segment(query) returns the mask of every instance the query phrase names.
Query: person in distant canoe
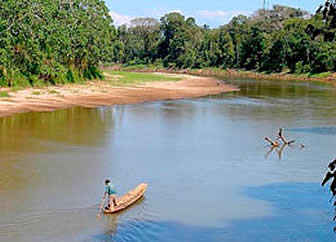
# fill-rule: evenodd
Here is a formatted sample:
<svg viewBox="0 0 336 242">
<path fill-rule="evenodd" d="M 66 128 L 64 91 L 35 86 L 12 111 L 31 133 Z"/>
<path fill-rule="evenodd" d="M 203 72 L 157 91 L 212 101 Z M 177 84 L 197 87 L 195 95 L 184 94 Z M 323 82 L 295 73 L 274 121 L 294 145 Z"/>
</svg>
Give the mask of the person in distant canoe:
<svg viewBox="0 0 336 242">
<path fill-rule="evenodd" d="M 104 195 L 104 199 L 105 201 L 107 195 L 108 200 L 108 204 L 106 208 L 106 209 L 111 210 L 113 210 L 116 205 L 117 207 L 116 198 L 116 191 L 113 184 L 110 183 L 112 182 L 108 179 L 106 179 L 105 182 L 105 188 Z"/>
</svg>

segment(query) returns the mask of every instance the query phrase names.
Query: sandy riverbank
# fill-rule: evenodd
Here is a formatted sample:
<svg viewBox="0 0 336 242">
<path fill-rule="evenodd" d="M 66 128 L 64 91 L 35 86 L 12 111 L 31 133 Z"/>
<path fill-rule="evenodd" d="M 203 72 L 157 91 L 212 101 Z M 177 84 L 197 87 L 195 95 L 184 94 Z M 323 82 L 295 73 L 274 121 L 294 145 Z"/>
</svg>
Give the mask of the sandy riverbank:
<svg viewBox="0 0 336 242">
<path fill-rule="evenodd" d="M 107 106 L 117 104 L 131 104 L 152 101 L 199 97 L 203 96 L 212 95 L 228 92 L 237 91 L 236 87 L 223 83 L 218 84 L 215 79 L 204 77 L 200 77 L 182 74 L 159 74 L 164 75 L 171 75 L 175 77 L 179 77 L 181 81 L 173 81 L 153 82 L 130 86 L 117 86 L 105 81 L 91 81 L 84 84 L 80 84 L 57 86 L 52 86 L 45 88 L 32 88 L 16 91 L 12 91 L 3 89 L 2 91 L 8 91 L 9 96 L 0 98 L 0 116 L 6 116 L 18 113 L 36 111 L 43 112 L 79 106 L 82 107 L 90 107 Z"/>
</svg>

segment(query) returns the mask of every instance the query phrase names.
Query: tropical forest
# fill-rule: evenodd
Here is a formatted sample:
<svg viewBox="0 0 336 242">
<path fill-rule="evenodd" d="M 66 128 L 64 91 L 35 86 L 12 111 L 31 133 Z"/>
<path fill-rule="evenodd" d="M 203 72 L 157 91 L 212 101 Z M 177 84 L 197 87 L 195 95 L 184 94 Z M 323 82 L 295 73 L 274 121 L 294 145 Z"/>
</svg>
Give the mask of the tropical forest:
<svg viewBox="0 0 336 242">
<path fill-rule="evenodd" d="M 232 18 L 229 23 L 216 28 L 211 28 L 207 25 L 199 26 L 196 19 L 176 12 L 168 13 L 159 19 L 149 18 L 135 18 L 127 25 L 115 26 L 104 1 L 98 0 L 63 0 L 55 1 L 43 0 L 19 1 L 4 1 L 0 10 L 0 51 L 0 86 L 20 86 L 65 83 L 97 78 L 102 78 L 99 67 L 103 65 L 119 64 L 128 66 L 135 65 L 157 66 L 170 69 L 192 69 L 213 68 L 226 69 L 230 68 L 268 73 L 281 72 L 300 74 L 317 74 L 336 71 L 336 1 L 327 1 L 317 8 L 316 12 L 312 14 L 303 10 L 275 4 L 271 9 L 259 9 L 250 16 L 239 15 Z"/>
</svg>

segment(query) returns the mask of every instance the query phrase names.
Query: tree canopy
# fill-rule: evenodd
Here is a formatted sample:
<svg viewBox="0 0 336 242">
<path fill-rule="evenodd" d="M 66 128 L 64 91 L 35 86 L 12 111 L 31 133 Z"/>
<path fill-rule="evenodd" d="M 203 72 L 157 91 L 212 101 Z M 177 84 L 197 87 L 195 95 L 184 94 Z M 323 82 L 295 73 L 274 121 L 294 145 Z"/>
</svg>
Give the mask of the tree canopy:
<svg viewBox="0 0 336 242">
<path fill-rule="evenodd" d="M 97 66 L 102 61 L 107 61 L 111 58 L 110 54 L 115 33 L 110 15 L 104 1 L 98 0 L 34 0 L 28 1 L 18 0 L 1 1 L 0 16 L 0 82 L 2 86 L 11 86 L 20 85 L 73 82 L 82 79 L 99 77 Z"/>
<path fill-rule="evenodd" d="M 179 13 L 171 13 L 167 14 L 149 28 L 142 28 L 142 31 L 150 33 L 151 38 L 144 37 L 143 33 L 135 31 L 136 25 L 132 24 L 131 27 L 121 26 L 118 30 L 118 34 L 122 35 L 123 45 L 116 61 L 123 64 L 160 64 L 168 68 L 206 68 L 210 67 L 221 68 L 232 68 L 268 72 L 314 73 L 330 71 L 336 71 L 336 58 L 334 54 L 336 50 L 335 38 L 336 28 L 336 0 L 327 0 L 313 15 L 303 10 L 275 4 L 272 9 L 264 10 L 258 10 L 249 17 L 242 15 L 234 17 L 228 24 L 212 29 L 207 26 L 197 26 L 195 18 L 187 18 Z M 151 58 L 144 58 L 143 49 Z M 137 22 L 146 22 L 146 19 L 138 19 Z M 144 39 L 149 42 L 145 45 L 151 48 L 145 48 Z"/>
<path fill-rule="evenodd" d="M 312 73 L 336 71 L 336 0 L 328 0 L 312 15 L 302 10 L 274 4 L 272 9 L 257 11 L 249 17 L 242 15 L 232 18 L 230 22 L 217 28 L 210 28 L 206 25 L 199 26 L 194 18 L 186 17 L 179 13 L 168 13 L 159 20 L 151 18 L 138 18 L 131 21 L 129 25 L 115 27 L 103 0 L 1 0 L 0 17 L 0 86 L 57 84 L 101 77 L 99 66 L 104 63 L 119 63 L 128 65 L 145 64 L 159 65 L 168 68 L 233 68 L 266 72 Z"/>
</svg>

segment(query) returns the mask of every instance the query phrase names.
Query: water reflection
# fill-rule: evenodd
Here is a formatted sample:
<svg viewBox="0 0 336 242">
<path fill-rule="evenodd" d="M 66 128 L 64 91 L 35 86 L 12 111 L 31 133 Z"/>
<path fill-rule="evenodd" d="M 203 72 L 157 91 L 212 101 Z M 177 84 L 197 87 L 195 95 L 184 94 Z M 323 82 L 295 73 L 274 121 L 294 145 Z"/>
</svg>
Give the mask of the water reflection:
<svg viewBox="0 0 336 242">
<path fill-rule="evenodd" d="M 297 141 L 293 140 L 289 140 L 289 142 L 286 137 L 285 137 L 283 133 L 284 133 L 282 128 L 279 128 L 279 130 L 276 138 L 274 141 L 267 137 L 265 137 L 265 141 L 266 141 L 269 143 L 270 149 L 265 155 L 265 159 L 267 159 L 272 152 L 275 151 L 278 155 L 280 161 L 282 158 L 282 154 L 286 147 L 290 148 L 294 148 L 295 145 L 293 144 Z M 306 148 L 305 147 L 305 145 L 301 144 L 300 145 L 300 149 Z M 279 143 L 282 142 L 282 145 Z"/>
<path fill-rule="evenodd" d="M 112 214 L 107 216 L 106 216 L 104 228 L 104 232 L 101 234 L 93 236 L 93 237 L 95 240 L 104 241 L 113 241 L 113 239 L 115 236 L 117 232 L 118 226 L 118 216 L 120 216 L 116 214 Z"/>
<path fill-rule="evenodd" d="M 123 219 L 129 210 L 134 209 L 142 204 L 142 206 L 145 199 L 145 197 L 141 197 L 137 202 L 133 204 L 128 208 L 116 214 L 110 214 L 102 216 L 100 219 L 104 221 L 104 225 L 102 229 L 99 233 L 92 236 L 89 241 L 99 241 L 103 242 L 112 241 L 118 241 L 121 239 L 118 237 L 119 231 L 120 229 L 124 229 L 122 228 L 128 224 L 124 222 L 121 225 L 119 220 L 123 220 Z M 144 222 L 140 220 L 141 216 L 138 216 L 136 220 L 140 221 L 138 222 Z M 135 233 L 132 229 L 128 228 L 130 232 Z"/>
<path fill-rule="evenodd" d="M 253 80 L 231 80 L 229 83 L 240 87 L 240 93 L 223 94 L 218 96 L 212 97 L 212 99 L 232 103 L 234 108 L 230 108 L 226 111 L 231 115 L 235 115 L 239 114 L 243 117 L 247 115 L 258 120 L 262 120 L 271 115 L 278 120 L 284 122 L 283 127 L 289 126 L 294 121 L 299 121 L 303 119 L 307 120 L 318 120 L 322 117 L 324 122 L 329 123 L 329 118 L 333 119 L 336 115 L 336 109 L 334 108 L 336 104 L 335 95 L 336 97 L 336 89 L 327 84 L 323 83 L 309 82 L 277 81 L 261 80 L 257 81 Z M 249 106 L 248 110 L 242 106 Z"/>
<path fill-rule="evenodd" d="M 287 148 L 287 146 L 288 145 L 284 144 L 279 148 L 280 147 L 271 146 L 269 151 L 265 154 L 265 159 L 267 159 L 272 152 L 275 151 L 276 151 L 276 152 L 278 155 L 280 161 L 282 158 L 282 153 L 286 146 Z"/>
<path fill-rule="evenodd" d="M 106 141 L 106 130 L 113 128 L 114 122 L 114 112 L 117 112 L 116 108 L 108 109 L 100 108 L 94 109 L 76 108 L 61 110 L 53 112 L 35 112 L 27 114 L 17 114 L 13 116 L 0 118 L 0 152 L 21 152 L 30 151 L 28 152 L 42 151 L 49 152 L 53 147 L 52 143 L 57 143 L 65 145 L 79 145 L 96 146 L 103 145 Z"/>
</svg>

